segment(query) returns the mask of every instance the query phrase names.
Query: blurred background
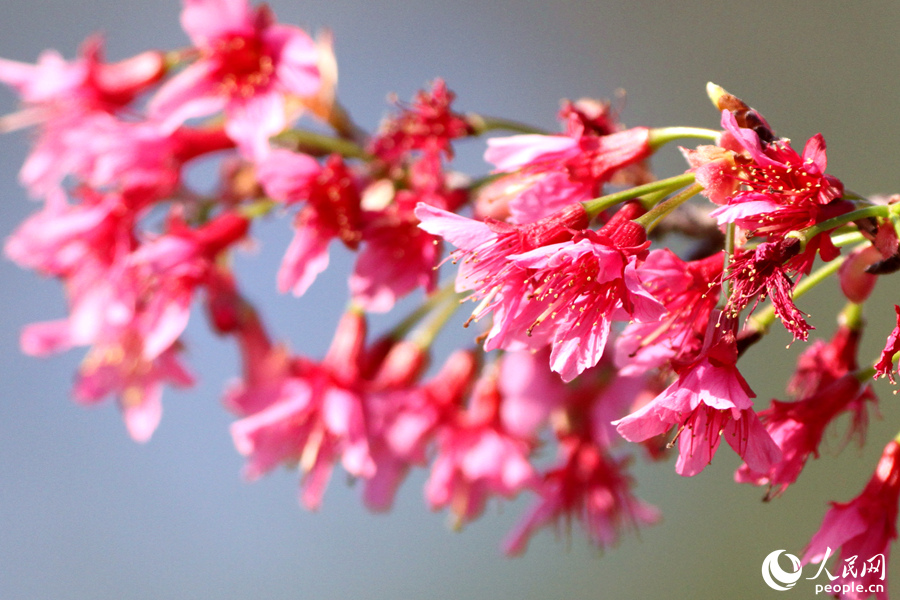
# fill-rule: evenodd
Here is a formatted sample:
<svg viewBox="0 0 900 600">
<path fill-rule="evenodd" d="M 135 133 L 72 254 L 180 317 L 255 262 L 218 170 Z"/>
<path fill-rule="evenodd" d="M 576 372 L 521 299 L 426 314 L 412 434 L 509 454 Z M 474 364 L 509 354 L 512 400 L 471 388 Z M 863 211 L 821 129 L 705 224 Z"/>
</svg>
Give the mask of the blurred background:
<svg viewBox="0 0 900 600">
<path fill-rule="evenodd" d="M 199 310 L 185 337 L 199 386 L 187 392 L 166 392 L 162 426 L 146 446 L 132 443 L 112 403 L 90 411 L 75 406 L 68 396 L 81 351 L 43 360 L 26 357 L 18 351 L 18 331 L 27 323 L 63 317 L 65 308 L 60 286 L 3 260 L 0 267 L 0 598 L 6 600 L 366 598 L 377 599 L 697 598 L 778 598 L 762 581 L 759 568 L 765 555 L 779 548 L 798 555 L 821 522 L 828 500 L 847 501 L 859 493 L 900 421 L 896 398 L 884 382 L 877 385 L 883 418 L 872 423 L 866 448 L 842 447 L 840 431 L 783 498 L 761 503 L 763 490 L 731 483 L 738 459 L 724 446 L 711 467 L 692 480 L 675 476 L 673 462 L 635 465 L 638 495 L 662 509 L 663 521 L 601 554 L 588 546 L 577 528 L 567 540 L 543 532 L 522 559 L 503 559 L 499 543 L 528 506 L 522 501 L 490 506 L 483 518 L 459 534 L 448 529 L 446 515 L 430 513 L 423 500 L 424 472 L 411 476 L 390 515 L 367 514 L 355 490 L 337 469 L 320 512 L 312 514 L 297 506 L 297 474 L 281 470 L 254 484 L 244 483 L 219 397 L 226 381 L 238 372 L 234 348 L 208 333 Z M 621 118 L 629 125 L 718 127 L 718 117 L 704 94 L 710 79 L 758 108 L 778 132 L 801 148 L 807 137 L 822 131 L 828 143 L 829 170 L 860 194 L 900 192 L 896 147 L 900 134 L 897 30 L 900 25 L 900 3 L 819 1 L 683 2 L 564 0 L 358 2 L 270 2 L 280 20 L 313 30 L 333 29 L 340 74 L 339 96 L 359 124 L 372 130 L 386 112 L 389 92 L 406 99 L 438 75 L 457 93 L 457 109 L 513 118 L 553 130 L 560 98 L 624 96 Z M 5 3 L 0 28 L 0 57 L 32 62 L 49 46 L 71 58 L 88 33 L 105 32 L 109 59 L 120 59 L 150 48 L 174 49 L 188 42 L 178 24 L 179 3 L 132 0 L 35 0 Z M 330 269 L 303 299 L 276 295 L 273 278 L 290 234 L 287 218 L 254 229 L 259 243 L 238 259 L 240 280 L 271 326 L 298 351 L 321 357 L 347 296 L 344 278 L 351 260 L 338 252 Z M 778 330 L 742 360 L 746 376 L 762 401 L 784 396 L 784 383 L 802 346 Z M 4 238 L 39 205 L 28 200 L 16 181 L 29 136 L 19 133 L 0 139 L 0 233 Z M 893 324 L 893 303 L 900 301 L 896 277 L 881 282 L 870 304 L 862 360 L 876 357 Z M 830 335 L 839 301 L 834 281 L 799 302 L 821 335 Z M 461 143 L 457 169 L 484 174 L 480 141 Z M 685 167 L 674 146 L 653 159 L 659 177 L 680 173 Z M 2 90 L 0 113 L 16 109 L 14 94 Z M 800 582 L 794 597 L 812 596 L 812 582 Z M 442 343 L 468 339 L 459 332 Z M 890 571 L 900 578 L 897 558 Z"/>
</svg>

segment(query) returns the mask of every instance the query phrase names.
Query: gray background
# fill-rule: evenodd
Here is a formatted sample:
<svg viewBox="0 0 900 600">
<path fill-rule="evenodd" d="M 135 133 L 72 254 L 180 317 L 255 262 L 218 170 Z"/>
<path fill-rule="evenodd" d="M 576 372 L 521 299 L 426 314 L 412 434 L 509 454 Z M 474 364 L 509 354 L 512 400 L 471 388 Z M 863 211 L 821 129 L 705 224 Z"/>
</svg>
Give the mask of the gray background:
<svg viewBox="0 0 900 600">
<path fill-rule="evenodd" d="M 131 442 L 113 406 L 84 411 L 68 399 L 80 351 L 41 361 L 19 354 L 17 335 L 23 324 L 64 315 L 60 286 L 2 260 L 0 268 L 0 593 L 2 600 L 60 599 L 341 598 L 764 598 L 781 596 L 765 587 L 758 572 L 764 555 L 781 547 L 797 555 L 818 526 L 828 499 L 844 501 L 856 495 L 869 477 L 883 444 L 895 434 L 900 413 L 887 385 L 878 384 L 884 418 L 870 429 L 871 444 L 863 451 L 826 452 L 782 499 L 763 505 L 760 490 L 730 482 L 737 460 L 725 446 L 710 469 L 692 480 L 675 476 L 672 463 L 636 466 L 639 495 L 663 509 L 665 521 L 599 556 L 576 530 L 569 543 L 545 532 L 522 559 L 502 559 L 498 544 L 527 505 L 521 501 L 495 508 L 459 535 L 448 530 L 444 514 L 430 514 L 422 499 L 423 473 L 410 478 L 390 515 L 369 515 L 337 470 L 319 514 L 306 513 L 296 505 L 296 475 L 280 471 L 255 484 L 244 484 L 219 397 L 225 381 L 237 371 L 234 349 L 209 334 L 199 317 L 187 331 L 190 364 L 202 383 L 190 393 L 167 392 L 162 426 L 147 446 Z M 900 135 L 897 34 L 900 4 L 893 2 L 549 2 L 347 2 L 271 2 L 281 21 L 334 30 L 340 71 L 340 96 L 361 125 L 372 129 L 384 113 L 389 91 L 405 99 L 435 76 L 443 76 L 458 95 L 458 108 L 506 116 L 553 129 L 560 97 L 611 97 L 619 87 L 628 91 L 623 117 L 627 124 L 717 126 L 718 120 L 703 91 L 711 79 L 758 107 L 778 131 L 801 147 L 806 138 L 821 130 L 829 144 L 829 170 L 860 194 L 900 191 L 896 141 Z M 0 56 L 33 62 L 44 47 L 54 47 L 70 58 L 83 38 L 93 31 L 105 31 L 113 60 L 153 47 L 176 48 L 187 42 L 177 23 L 179 5 L 134 0 L 34 0 L 5 3 L 0 26 Z M 347 256 L 336 255 L 333 268 L 302 300 L 274 294 L 274 272 L 290 236 L 285 219 L 260 226 L 258 250 L 239 259 L 243 282 L 270 322 L 297 349 L 320 357 L 346 296 Z M 0 235 L 6 236 L 36 207 L 15 183 L 28 136 L 15 134 L 0 140 Z M 762 400 L 782 395 L 785 377 L 803 344 L 781 351 L 790 339 L 780 331 L 746 357 L 746 376 Z M 890 329 L 897 287 L 893 278 L 882 283 L 869 309 L 871 326 L 862 357 L 875 357 Z M 822 334 L 831 333 L 834 284 L 800 302 Z M 480 144 L 472 141 L 461 152 L 460 168 L 483 173 Z M 685 169 L 674 148 L 653 160 L 661 177 Z M 785 597 L 812 597 L 811 582 L 802 582 Z M 0 95 L 2 113 L 15 109 L 12 93 Z M 840 436 L 831 435 L 830 449 L 840 449 Z"/>
</svg>

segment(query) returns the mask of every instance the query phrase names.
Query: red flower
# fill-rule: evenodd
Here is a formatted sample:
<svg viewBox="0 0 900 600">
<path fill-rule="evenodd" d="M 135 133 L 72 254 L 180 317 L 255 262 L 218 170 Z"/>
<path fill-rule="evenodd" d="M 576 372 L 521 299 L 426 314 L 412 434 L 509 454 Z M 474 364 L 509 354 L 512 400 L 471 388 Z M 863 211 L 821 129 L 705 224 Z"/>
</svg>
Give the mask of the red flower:
<svg viewBox="0 0 900 600">
<path fill-rule="evenodd" d="M 886 570 L 889 562 L 891 542 L 897 537 L 896 525 L 900 492 L 900 443 L 893 439 L 885 448 L 873 475 L 860 495 L 847 503 L 834 503 L 825 516 L 820 529 L 812 538 L 804 553 L 802 564 L 823 562 L 830 550 L 840 548 L 840 559 L 846 563 L 840 576 L 842 584 L 850 584 L 864 591 L 845 593 L 841 596 L 846 600 L 861 600 L 871 595 L 870 586 L 882 584 L 885 591 L 874 594 L 880 600 L 887 600 Z"/>
</svg>

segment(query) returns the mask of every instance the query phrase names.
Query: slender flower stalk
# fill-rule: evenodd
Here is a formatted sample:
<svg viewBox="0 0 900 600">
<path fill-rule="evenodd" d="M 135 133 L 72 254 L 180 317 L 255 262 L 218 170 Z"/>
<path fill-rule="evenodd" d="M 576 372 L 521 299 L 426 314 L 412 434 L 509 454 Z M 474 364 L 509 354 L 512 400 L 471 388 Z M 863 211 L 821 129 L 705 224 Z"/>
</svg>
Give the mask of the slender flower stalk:
<svg viewBox="0 0 900 600">
<path fill-rule="evenodd" d="M 629 200 L 643 196 L 650 193 L 666 190 L 671 191 L 692 184 L 696 178 L 691 172 L 680 175 L 646 184 L 583 202 L 586 212 L 592 218 L 607 209 Z"/>
</svg>

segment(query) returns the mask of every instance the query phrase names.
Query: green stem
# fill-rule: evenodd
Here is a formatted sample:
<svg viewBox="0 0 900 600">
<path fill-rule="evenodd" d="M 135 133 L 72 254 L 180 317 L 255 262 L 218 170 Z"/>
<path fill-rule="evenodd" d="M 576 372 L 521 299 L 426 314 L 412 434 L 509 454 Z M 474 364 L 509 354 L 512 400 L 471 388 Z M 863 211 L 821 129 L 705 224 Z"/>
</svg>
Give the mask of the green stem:
<svg viewBox="0 0 900 600">
<path fill-rule="evenodd" d="M 862 233 L 856 231 L 854 232 L 842 233 L 831 238 L 832 243 L 837 247 L 841 247 L 853 244 L 867 241 L 865 237 Z"/>
<path fill-rule="evenodd" d="M 269 198 L 263 197 L 246 204 L 240 205 L 238 209 L 241 215 L 251 220 L 266 215 L 278 205 L 277 202 Z"/>
<path fill-rule="evenodd" d="M 684 174 L 657 181 L 586 201 L 582 203 L 589 217 L 593 218 L 605 210 L 622 202 L 654 192 L 666 190 L 673 191 L 695 182 L 695 177 L 693 173 L 684 173 Z"/>
<path fill-rule="evenodd" d="M 460 300 L 455 293 L 448 295 L 443 294 L 444 290 L 442 291 L 440 300 L 443 304 L 427 324 L 421 326 L 410 336 L 413 343 L 423 350 L 429 348 L 438 334 L 459 308 L 460 304 Z M 448 288 L 452 291 L 452 287 Z"/>
<path fill-rule="evenodd" d="M 449 298 L 455 298 L 456 294 L 454 290 L 455 283 L 452 281 L 441 287 L 437 292 L 430 296 L 417 308 L 393 328 L 388 335 L 392 338 L 399 340 L 403 338 L 429 314 L 438 306 Z"/>
<path fill-rule="evenodd" d="M 884 218 L 889 217 L 892 211 L 890 206 L 886 205 L 874 205 L 849 212 L 827 220 L 805 229 L 798 231 L 789 232 L 787 235 L 802 240 L 801 253 L 805 248 L 806 244 L 818 234 L 829 231 L 846 224 L 857 220 L 872 217 L 880 217 Z"/>
<path fill-rule="evenodd" d="M 824 281 L 836 272 L 846 259 L 846 256 L 841 256 L 827 263 L 802 280 L 794 289 L 792 293 L 792 299 L 797 299 Z M 776 317 L 775 308 L 773 303 L 769 303 L 765 308 L 749 318 L 752 328 L 764 333 L 774 321 Z"/>
<path fill-rule="evenodd" d="M 724 255 L 723 274 L 727 274 L 735 251 L 735 246 L 736 228 L 735 223 L 731 222 L 726 225 Z M 722 292 L 719 297 L 717 304 L 718 308 L 724 309 L 731 294 L 733 285 L 733 281 L 729 278 L 724 280 Z"/>
<path fill-rule="evenodd" d="M 838 317 L 838 323 L 854 331 L 861 331 L 863 324 L 862 305 L 854 302 L 848 302 L 839 314 Z"/>
<path fill-rule="evenodd" d="M 679 139 L 690 138 L 694 138 L 717 141 L 721 132 L 704 128 L 688 127 L 666 127 L 651 129 L 650 132 L 649 143 L 654 151 L 666 143 Z"/>
<path fill-rule="evenodd" d="M 472 128 L 476 136 L 481 135 L 489 131 L 500 130 L 511 131 L 526 134 L 552 135 L 550 133 L 542 129 L 516 121 L 507 119 L 487 116 L 474 113 L 466 113 L 466 120 Z"/>
<path fill-rule="evenodd" d="M 669 190 L 662 190 L 657 192 L 646 194 L 638 198 L 644 209 L 648 211 L 652 209 L 665 199 L 669 195 Z"/>
<path fill-rule="evenodd" d="M 312 154 L 330 154 L 335 153 L 347 158 L 357 158 L 367 160 L 373 159 L 362 147 L 350 140 L 338 138 L 305 130 L 292 129 L 280 133 L 272 138 L 274 144 L 284 147 L 289 147 L 295 150 L 302 151 Z"/>
<path fill-rule="evenodd" d="M 645 227 L 648 232 L 652 230 L 658 222 L 664 218 L 676 208 L 703 190 L 703 187 L 697 183 L 694 184 L 659 204 L 651 210 L 635 220 L 635 222 Z"/>
<path fill-rule="evenodd" d="M 478 191 L 482 188 L 509 174 L 507 173 L 492 173 L 472 180 L 468 185 L 467 188 L 470 193 L 474 193 Z"/>
</svg>

